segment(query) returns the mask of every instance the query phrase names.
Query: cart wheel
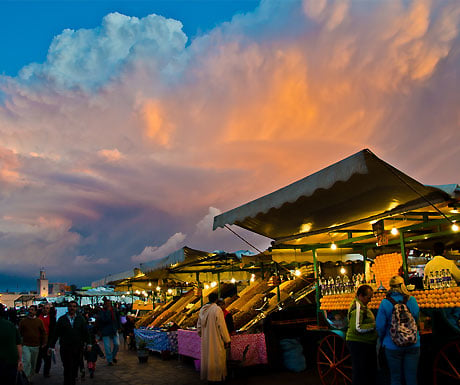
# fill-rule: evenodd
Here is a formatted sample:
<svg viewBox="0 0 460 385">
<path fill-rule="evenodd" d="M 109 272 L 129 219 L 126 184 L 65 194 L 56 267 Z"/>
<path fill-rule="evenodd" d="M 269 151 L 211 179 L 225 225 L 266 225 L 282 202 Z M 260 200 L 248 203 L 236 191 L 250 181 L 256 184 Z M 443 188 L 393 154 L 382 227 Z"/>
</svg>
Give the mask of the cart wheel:
<svg viewBox="0 0 460 385">
<path fill-rule="evenodd" d="M 320 378 L 323 385 L 348 385 L 352 383 L 352 369 L 351 358 L 344 339 L 339 336 L 334 334 L 328 335 L 319 342 L 317 353 L 317 367 Z"/>
<path fill-rule="evenodd" d="M 460 385 L 460 341 L 452 341 L 442 347 L 435 357 L 433 368 L 433 373 L 434 377 L 433 382 L 434 385 L 449 385 L 453 384 Z"/>
</svg>

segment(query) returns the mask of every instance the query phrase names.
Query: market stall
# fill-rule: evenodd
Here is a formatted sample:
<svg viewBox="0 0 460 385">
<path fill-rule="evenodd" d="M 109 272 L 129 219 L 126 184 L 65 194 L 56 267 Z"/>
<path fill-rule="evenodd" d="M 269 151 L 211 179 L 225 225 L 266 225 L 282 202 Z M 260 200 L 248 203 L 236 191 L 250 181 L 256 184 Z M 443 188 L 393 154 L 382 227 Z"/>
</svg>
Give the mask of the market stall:
<svg viewBox="0 0 460 385">
<path fill-rule="evenodd" d="M 215 217 L 214 228 L 236 225 L 273 239 L 272 247 L 268 252 L 274 255 L 279 250 L 296 252 L 301 263 L 312 263 L 315 277 L 316 321 L 313 325 L 306 317 L 293 319 L 283 315 L 296 312 L 289 308 L 273 314 L 271 329 L 284 329 L 279 334 L 288 335 L 287 330 L 295 325 L 297 332 L 304 329 L 304 351 L 317 346 L 316 362 L 323 384 L 338 383 L 351 384 L 351 368 L 349 355 L 343 338 L 346 327 L 344 316 L 358 285 L 368 283 L 378 290 L 371 307 L 377 307 L 392 275 L 401 273 L 407 282 L 421 280 L 419 266 L 411 263 L 411 254 L 426 253 L 431 250 L 434 242 L 443 241 L 449 249 L 460 249 L 460 232 L 455 222 L 459 221 L 460 191 L 457 185 L 437 186 L 423 185 L 377 157 L 367 149 L 279 190 Z M 437 338 L 435 342 L 425 339 L 430 351 L 436 351 L 432 373 L 435 383 L 447 383 L 460 380 L 460 349 L 456 351 L 460 335 L 453 327 L 447 339 Z M 433 312 L 425 317 L 426 325 L 422 331 L 427 337 L 439 330 L 443 330 L 441 312 L 454 313 L 457 308 L 457 288 L 440 287 L 434 290 L 413 292 L 422 307 Z M 350 265 L 350 260 L 358 261 L 358 265 Z M 437 274 L 442 283 L 442 271 Z M 453 358 L 444 352 L 455 353 Z M 324 265 L 331 262 L 333 267 Z"/>
</svg>

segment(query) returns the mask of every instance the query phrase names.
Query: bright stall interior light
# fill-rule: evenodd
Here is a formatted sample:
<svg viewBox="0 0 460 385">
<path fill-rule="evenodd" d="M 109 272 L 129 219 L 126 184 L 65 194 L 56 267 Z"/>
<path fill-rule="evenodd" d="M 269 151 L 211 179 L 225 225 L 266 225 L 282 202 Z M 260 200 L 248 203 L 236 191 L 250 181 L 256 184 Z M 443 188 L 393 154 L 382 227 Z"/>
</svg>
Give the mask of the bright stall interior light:
<svg viewBox="0 0 460 385">
<path fill-rule="evenodd" d="M 255 281 L 255 274 L 251 274 L 251 276 L 250 281 L 253 282 Z"/>
<path fill-rule="evenodd" d="M 125 298 L 125 297 L 124 293 L 121 297 L 121 298 Z"/>
<path fill-rule="evenodd" d="M 334 250 L 338 249 L 337 248 L 337 245 L 333 242 L 331 245 L 331 249 Z"/>
<path fill-rule="evenodd" d="M 459 227 L 455 222 L 452 226 L 452 230 L 456 232 L 459 231 Z"/>
<path fill-rule="evenodd" d="M 234 283 L 232 284 L 236 283 L 236 279 L 232 277 L 231 279 L 231 283 Z"/>
<path fill-rule="evenodd" d="M 298 277 L 301 276 L 301 271 L 298 269 L 296 269 L 294 273 L 294 275 Z"/>
<path fill-rule="evenodd" d="M 126 294 L 129 295 L 131 294 L 130 291 L 127 291 Z"/>
<path fill-rule="evenodd" d="M 340 272 L 342 275 L 346 273 L 346 269 L 343 267 L 341 267 Z"/>
<path fill-rule="evenodd" d="M 146 297 L 148 297 L 148 294 L 146 293 L 142 294 Z"/>
<path fill-rule="evenodd" d="M 152 285 L 151 281 L 150 283 L 149 281 L 148 286 L 151 287 Z"/>
<path fill-rule="evenodd" d="M 135 291 L 136 294 L 140 294 L 140 291 L 138 290 Z"/>
<path fill-rule="evenodd" d="M 214 282 L 211 282 L 211 287 L 213 288 L 217 286 L 217 282 L 216 281 L 212 281 Z"/>
<path fill-rule="evenodd" d="M 168 291 L 168 294 L 172 294 L 173 292 L 173 290 L 172 289 L 168 289 L 167 293 Z"/>
<path fill-rule="evenodd" d="M 161 287 L 159 286 L 157 286 L 156 289 L 157 291 L 161 291 Z"/>
<path fill-rule="evenodd" d="M 397 235 L 399 232 L 397 228 L 395 227 L 394 226 L 391 230 L 391 234 L 393 235 Z"/>
<path fill-rule="evenodd" d="M 209 289 L 209 285 L 207 284 L 205 284 L 204 287 L 206 290 Z"/>
</svg>

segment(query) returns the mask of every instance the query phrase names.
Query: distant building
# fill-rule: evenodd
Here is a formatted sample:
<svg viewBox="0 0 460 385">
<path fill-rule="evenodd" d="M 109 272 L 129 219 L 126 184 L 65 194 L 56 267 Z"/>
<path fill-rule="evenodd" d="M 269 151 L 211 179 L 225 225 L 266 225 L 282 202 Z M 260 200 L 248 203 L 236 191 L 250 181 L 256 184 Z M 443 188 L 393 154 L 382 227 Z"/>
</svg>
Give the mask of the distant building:
<svg viewBox="0 0 460 385">
<path fill-rule="evenodd" d="M 37 293 L 39 297 L 47 297 L 49 294 L 48 287 L 48 283 L 49 285 L 48 279 L 46 279 L 45 271 L 44 270 L 40 270 L 40 277 L 41 278 L 37 279 Z"/>
<path fill-rule="evenodd" d="M 58 293 L 62 293 L 61 294 L 69 290 L 68 289 L 67 283 L 50 283 L 49 286 L 49 294 L 56 295 L 58 295 Z"/>
</svg>

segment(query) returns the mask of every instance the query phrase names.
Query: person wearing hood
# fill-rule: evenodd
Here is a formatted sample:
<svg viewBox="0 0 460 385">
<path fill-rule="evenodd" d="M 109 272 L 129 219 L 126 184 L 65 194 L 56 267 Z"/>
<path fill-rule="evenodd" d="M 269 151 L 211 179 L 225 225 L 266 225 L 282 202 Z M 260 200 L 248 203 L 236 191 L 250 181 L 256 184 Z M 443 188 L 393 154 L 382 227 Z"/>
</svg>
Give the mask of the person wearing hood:
<svg viewBox="0 0 460 385">
<path fill-rule="evenodd" d="M 389 282 L 390 288 L 387 294 L 387 298 L 383 299 L 379 307 L 376 320 L 377 331 L 382 345 L 385 349 L 385 353 L 390 371 L 391 385 L 398 385 L 402 384 L 402 377 L 404 377 L 406 385 L 417 385 L 417 372 L 420 353 L 420 334 L 416 331 L 416 342 L 406 346 L 398 346 L 395 342 L 390 331 L 392 324 L 393 309 L 396 303 L 405 303 L 415 322 L 418 322 L 419 312 L 419 307 L 415 298 L 409 294 L 402 277 L 398 276 L 393 276 Z"/>
<path fill-rule="evenodd" d="M 198 333 L 201 338 L 201 379 L 211 382 L 220 382 L 225 380 L 227 374 L 226 361 L 226 349 L 230 344 L 230 336 L 225 321 L 222 309 L 216 303 L 219 296 L 215 293 L 210 293 L 208 297 L 209 302 L 201 308 L 197 324 Z"/>
<path fill-rule="evenodd" d="M 349 325 L 346 336 L 347 345 L 350 351 L 352 362 L 352 385 L 371 385 L 375 384 L 376 374 L 376 365 L 377 361 L 376 354 L 376 345 L 377 335 L 376 331 L 375 318 L 371 310 L 366 307 L 371 300 L 373 295 L 373 289 L 368 285 L 361 285 L 358 289 L 355 298 L 351 304 L 348 313 L 348 317 Z"/>
</svg>

